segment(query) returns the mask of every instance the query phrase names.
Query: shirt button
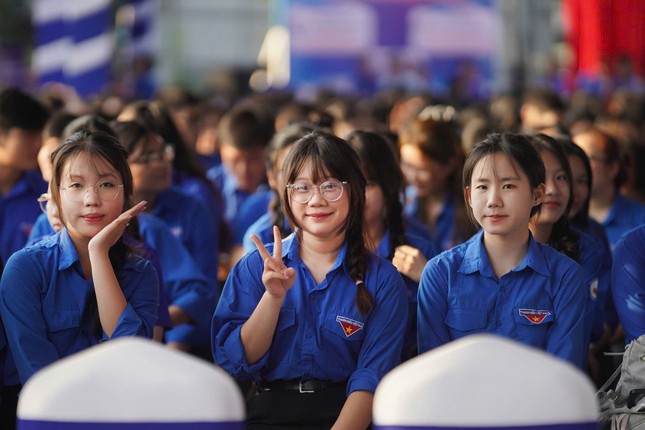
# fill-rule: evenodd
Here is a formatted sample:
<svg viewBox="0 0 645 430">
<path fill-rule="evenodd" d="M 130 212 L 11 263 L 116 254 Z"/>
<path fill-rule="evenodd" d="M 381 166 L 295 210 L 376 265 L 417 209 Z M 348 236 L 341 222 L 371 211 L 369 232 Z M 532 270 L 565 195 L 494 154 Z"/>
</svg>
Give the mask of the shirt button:
<svg viewBox="0 0 645 430">
<path fill-rule="evenodd" d="M 496 327 L 499 328 L 500 328 L 502 324 L 500 323 L 502 322 L 498 321 L 496 323 Z"/>
</svg>

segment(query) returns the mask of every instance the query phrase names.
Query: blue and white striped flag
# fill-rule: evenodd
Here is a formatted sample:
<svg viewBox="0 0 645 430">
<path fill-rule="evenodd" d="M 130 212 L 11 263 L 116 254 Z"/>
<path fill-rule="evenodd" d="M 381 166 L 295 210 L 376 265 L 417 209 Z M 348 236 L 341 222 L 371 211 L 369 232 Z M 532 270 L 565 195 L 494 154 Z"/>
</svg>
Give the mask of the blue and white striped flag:
<svg viewBox="0 0 645 430">
<path fill-rule="evenodd" d="M 113 20 L 110 0 L 35 0 L 33 8 L 34 23 L 36 31 L 36 44 L 34 52 L 33 66 L 41 84 L 52 82 L 60 82 L 74 88 L 80 96 L 85 97 L 98 93 L 110 83 L 110 71 L 113 52 L 113 38 L 112 34 Z"/>
</svg>

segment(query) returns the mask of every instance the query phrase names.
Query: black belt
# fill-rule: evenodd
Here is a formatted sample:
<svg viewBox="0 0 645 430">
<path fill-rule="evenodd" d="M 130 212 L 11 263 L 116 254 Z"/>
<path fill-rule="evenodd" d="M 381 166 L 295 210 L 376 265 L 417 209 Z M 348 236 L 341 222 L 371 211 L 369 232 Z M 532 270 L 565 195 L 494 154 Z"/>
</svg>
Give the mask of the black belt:
<svg viewBox="0 0 645 430">
<path fill-rule="evenodd" d="M 345 387 L 347 383 L 346 381 L 336 383 L 329 381 L 313 379 L 305 380 L 294 379 L 292 380 L 279 380 L 262 382 L 259 386 L 259 392 L 282 391 L 297 391 L 300 393 L 312 393 L 319 392 L 335 388 Z"/>
</svg>

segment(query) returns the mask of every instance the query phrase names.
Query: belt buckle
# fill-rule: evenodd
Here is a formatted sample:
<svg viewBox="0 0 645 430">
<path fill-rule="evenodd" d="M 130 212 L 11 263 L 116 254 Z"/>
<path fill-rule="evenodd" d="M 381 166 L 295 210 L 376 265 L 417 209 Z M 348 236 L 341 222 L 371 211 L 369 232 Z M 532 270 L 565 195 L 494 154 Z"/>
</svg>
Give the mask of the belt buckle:
<svg viewBox="0 0 645 430">
<path fill-rule="evenodd" d="M 308 390 L 303 388 L 303 382 L 301 379 L 299 382 L 299 393 L 313 393 L 316 391 L 312 389 L 308 389 Z"/>
</svg>

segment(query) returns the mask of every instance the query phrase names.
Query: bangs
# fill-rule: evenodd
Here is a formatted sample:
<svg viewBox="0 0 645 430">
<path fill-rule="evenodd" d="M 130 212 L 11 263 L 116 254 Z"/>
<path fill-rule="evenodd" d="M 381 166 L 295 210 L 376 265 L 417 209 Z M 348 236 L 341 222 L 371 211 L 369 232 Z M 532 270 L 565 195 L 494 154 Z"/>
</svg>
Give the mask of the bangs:
<svg viewBox="0 0 645 430">
<path fill-rule="evenodd" d="M 70 179 L 75 172 L 85 172 L 90 171 L 94 173 L 99 177 L 113 176 L 122 181 L 119 172 L 106 160 L 104 156 L 96 152 L 89 153 L 85 152 L 79 152 L 69 158 L 69 164 L 66 172 L 61 172 Z"/>
</svg>

